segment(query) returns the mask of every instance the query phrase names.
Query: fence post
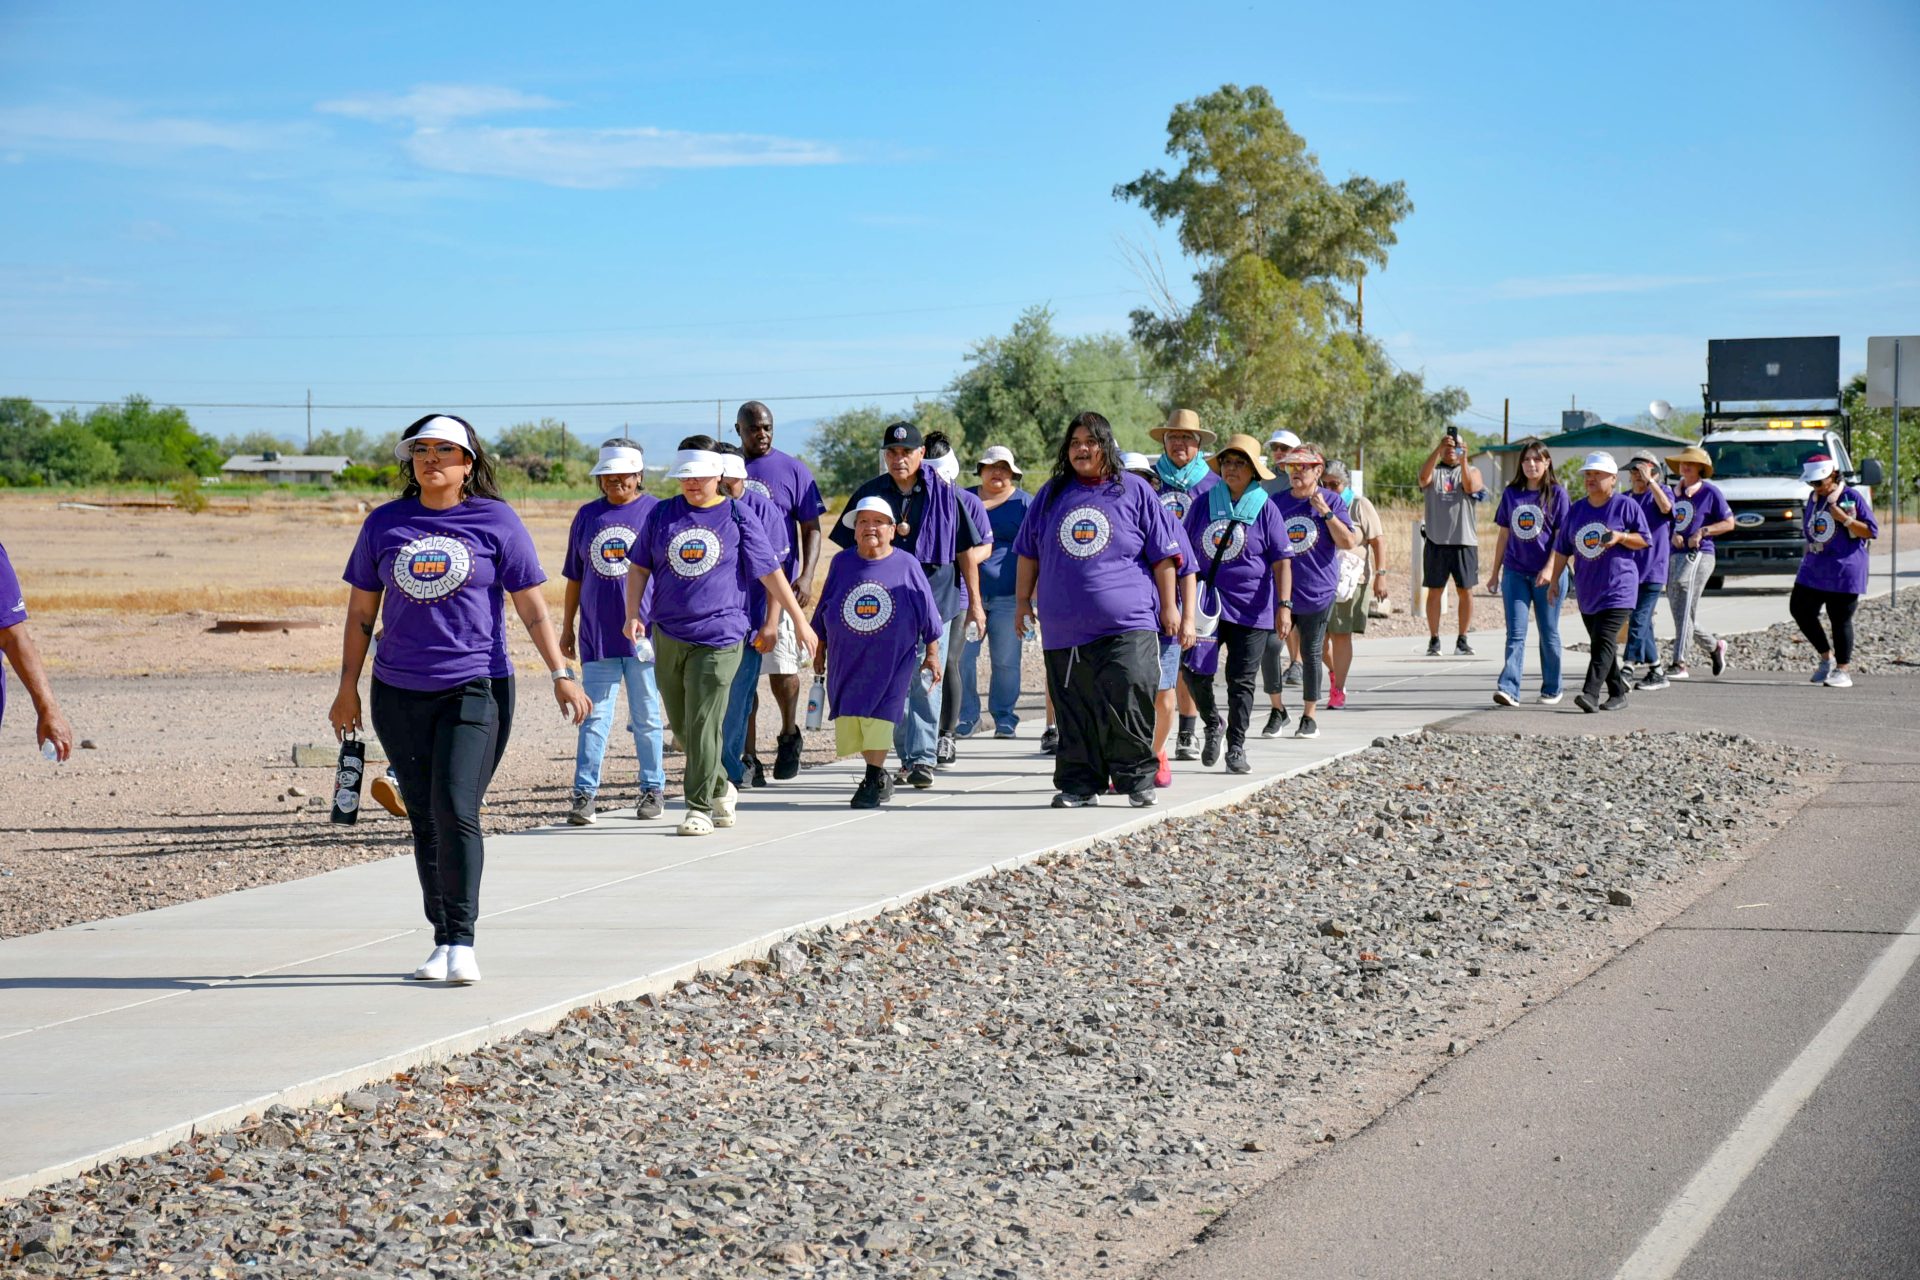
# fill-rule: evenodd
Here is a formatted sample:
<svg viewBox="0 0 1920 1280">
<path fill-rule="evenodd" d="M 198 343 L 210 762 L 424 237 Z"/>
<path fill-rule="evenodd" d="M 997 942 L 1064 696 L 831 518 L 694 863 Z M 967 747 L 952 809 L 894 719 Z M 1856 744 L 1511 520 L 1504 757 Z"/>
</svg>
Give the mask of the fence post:
<svg viewBox="0 0 1920 1280">
<path fill-rule="evenodd" d="M 1423 566 L 1424 518 L 1418 517 L 1411 522 L 1411 533 L 1409 597 L 1411 615 L 1416 618 L 1424 617 L 1426 604 Z"/>
</svg>

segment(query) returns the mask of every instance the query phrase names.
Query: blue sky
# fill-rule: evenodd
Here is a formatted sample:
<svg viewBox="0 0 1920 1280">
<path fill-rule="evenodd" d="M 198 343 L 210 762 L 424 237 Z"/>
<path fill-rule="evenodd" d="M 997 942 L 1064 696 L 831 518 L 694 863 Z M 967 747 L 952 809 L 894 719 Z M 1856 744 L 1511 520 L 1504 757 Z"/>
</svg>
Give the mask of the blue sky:
<svg viewBox="0 0 1920 1280">
<path fill-rule="evenodd" d="M 1069 333 L 1120 329 L 1145 295 L 1123 246 L 1155 245 L 1185 281 L 1171 237 L 1110 188 L 1162 162 L 1168 109 L 1225 82 L 1265 84 L 1332 174 L 1406 180 L 1415 206 L 1387 271 L 1368 281 L 1367 322 L 1402 364 L 1471 391 L 1476 414 L 1549 424 L 1571 402 L 1626 419 L 1656 396 L 1694 406 L 1708 337 L 1841 333 L 1846 367 L 1862 365 L 1867 335 L 1920 331 L 1919 6 L 1898 2 L 1571 6 L 1304 5 L 823 6 L 31 4 L 0 0 L 0 391 L 54 402 L 147 394 L 164 401 L 317 402 L 469 409 L 483 429 L 550 412 L 592 437 L 629 422 L 655 443 L 713 419 L 712 406 L 557 407 L 598 400 L 768 400 L 782 420 L 806 420 L 884 392 L 941 387 L 974 342 L 1044 301 Z M 212 432 L 302 429 L 296 409 L 196 409 L 194 420 Z M 411 408 L 316 410 L 316 428 L 403 424 Z"/>
</svg>

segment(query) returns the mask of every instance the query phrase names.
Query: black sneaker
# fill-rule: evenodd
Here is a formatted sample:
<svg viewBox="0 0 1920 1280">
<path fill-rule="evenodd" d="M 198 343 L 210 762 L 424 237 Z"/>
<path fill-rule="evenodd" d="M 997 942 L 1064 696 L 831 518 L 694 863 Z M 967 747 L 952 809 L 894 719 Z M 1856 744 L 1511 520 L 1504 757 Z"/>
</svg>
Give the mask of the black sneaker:
<svg viewBox="0 0 1920 1280">
<path fill-rule="evenodd" d="M 593 825 L 596 821 L 594 801 L 595 797 L 592 791 L 574 790 L 571 796 L 571 804 L 566 820 L 569 825 L 578 826 Z"/>
<path fill-rule="evenodd" d="M 800 730 L 796 729 L 789 734 L 780 735 L 777 740 L 777 751 L 773 774 L 775 780 L 788 780 L 796 777 L 800 769 L 803 740 Z M 756 762 L 754 786 L 766 785 Z"/>
<path fill-rule="evenodd" d="M 643 789 L 639 797 L 636 809 L 636 817 L 640 819 L 650 819 L 659 817 L 663 808 L 661 795 L 656 791 Z"/>
<path fill-rule="evenodd" d="M 1316 738 L 1319 732 L 1315 717 L 1304 715 L 1300 719 L 1294 737 L 1302 739 Z"/>
<path fill-rule="evenodd" d="M 883 805 L 891 801 L 895 794 L 896 788 L 895 778 L 891 772 L 883 769 L 882 772 L 879 799 Z"/>
<path fill-rule="evenodd" d="M 1204 736 L 1200 759 L 1204 767 L 1211 768 L 1220 760 L 1223 723 L 1217 719 L 1207 722 L 1204 726 Z"/>
<path fill-rule="evenodd" d="M 1055 794 L 1050 806 L 1057 809 L 1085 807 L 1093 807 L 1097 805 L 1097 796 L 1090 794 L 1086 795 L 1064 792 Z"/>
<path fill-rule="evenodd" d="M 908 784 L 917 789 L 927 789 L 934 785 L 934 774 L 932 766 L 924 763 L 917 763 L 910 766 L 906 771 L 906 780 Z"/>
<path fill-rule="evenodd" d="M 761 761 L 756 757 L 751 757 L 746 762 L 747 781 L 751 788 L 764 788 L 769 785 L 766 771 Z M 778 767 L 776 763 L 776 773 Z"/>
<path fill-rule="evenodd" d="M 1225 759 L 1225 767 L 1227 772 L 1238 774 L 1244 774 L 1251 771 L 1251 766 L 1243 747 L 1234 746 L 1227 749 Z"/>
<path fill-rule="evenodd" d="M 1303 679 L 1303 664 L 1299 661 L 1294 661 L 1283 671 L 1283 685 L 1290 686 L 1297 686 L 1301 684 Z"/>
<path fill-rule="evenodd" d="M 1459 635 L 1457 639 L 1454 651 L 1456 656 L 1474 656 L 1475 652 L 1465 635 Z"/>
<path fill-rule="evenodd" d="M 1624 710 L 1629 707 L 1629 698 L 1627 693 L 1623 692 L 1610 696 L 1601 706 L 1601 710 L 1610 712 Z"/>
<path fill-rule="evenodd" d="M 1193 732 L 1179 732 L 1176 738 L 1174 756 L 1175 760 L 1190 761 L 1198 758 L 1198 751 L 1195 744 Z"/>
<path fill-rule="evenodd" d="M 1441 643 L 1438 637 L 1435 636 L 1430 638 L 1426 651 L 1426 656 L 1433 657 L 1442 656 Z"/>
<path fill-rule="evenodd" d="M 1132 807 L 1151 807 L 1157 804 L 1157 793 L 1151 786 L 1143 790 L 1130 793 L 1129 802 Z"/>
<path fill-rule="evenodd" d="M 1059 736 L 1057 727 L 1049 725 L 1043 732 L 1040 742 L 1040 749 L 1043 754 L 1052 755 L 1057 751 Z"/>
<path fill-rule="evenodd" d="M 1634 685 L 1635 689 L 1642 691 L 1657 691 L 1669 688 L 1670 684 L 1663 669 L 1658 664 L 1650 666 L 1645 676 Z"/>
<path fill-rule="evenodd" d="M 1574 695 L 1574 702 L 1584 713 L 1593 713 L 1598 711 L 1598 705 L 1592 697 L 1583 691 Z"/>
<path fill-rule="evenodd" d="M 1273 738 L 1279 736 L 1284 728 L 1290 721 L 1290 713 L 1283 707 L 1270 708 L 1269 714 L 1261 733 L 1262 738 Z"/>
<path fill-rule="evenodd" d="M 876 809 L 883 803 L 881 796 L 883 772 L 880 778 L 870 774 L 861 780 L 849 803 L 852 809 Z"/>
<path fill-rule="evenodd" d="M 955 738 L 950 735 L 941 735 L 937 740 L 935 760 L 935 764 L 942 767 L 955 763 L 957 759 L 957 744 Z"/>
</svg>

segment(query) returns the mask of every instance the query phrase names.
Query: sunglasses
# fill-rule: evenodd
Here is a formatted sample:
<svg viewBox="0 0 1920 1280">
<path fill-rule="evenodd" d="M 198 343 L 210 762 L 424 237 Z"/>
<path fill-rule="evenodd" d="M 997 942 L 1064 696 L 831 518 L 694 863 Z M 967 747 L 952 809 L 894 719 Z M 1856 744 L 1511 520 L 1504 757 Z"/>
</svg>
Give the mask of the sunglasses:
<svg viewBox="0 0 1920 1280">
<path fill-rule="evenodd" d="M 457 445 L 445 442 L 429 444 L 413 444 L 409 451 L 412 457 L 421 458 L 446 459 L 453 455 L 464 454 L 464 449 Z"/>
</svg>

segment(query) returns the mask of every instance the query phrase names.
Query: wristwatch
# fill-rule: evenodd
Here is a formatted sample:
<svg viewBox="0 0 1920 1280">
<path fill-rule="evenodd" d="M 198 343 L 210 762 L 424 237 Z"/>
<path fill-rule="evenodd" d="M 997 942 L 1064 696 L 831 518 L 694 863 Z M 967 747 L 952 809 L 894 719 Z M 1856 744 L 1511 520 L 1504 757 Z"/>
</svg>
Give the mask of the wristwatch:
<svg viewBox="0 0 1920 1280">
<path fill-rule="evenodd" d="M 579 680 L 578 674 L 569 667 L 563 667 L 550 673 L 553 681 L 557 683 L 562 680 Z"/>
<path fill-rule="evenodd" d="M 1277 603 L 1277 607 L 1292 610 L 1294 606 L 1291 598 L 1282 598 Z"/>
</svg>

